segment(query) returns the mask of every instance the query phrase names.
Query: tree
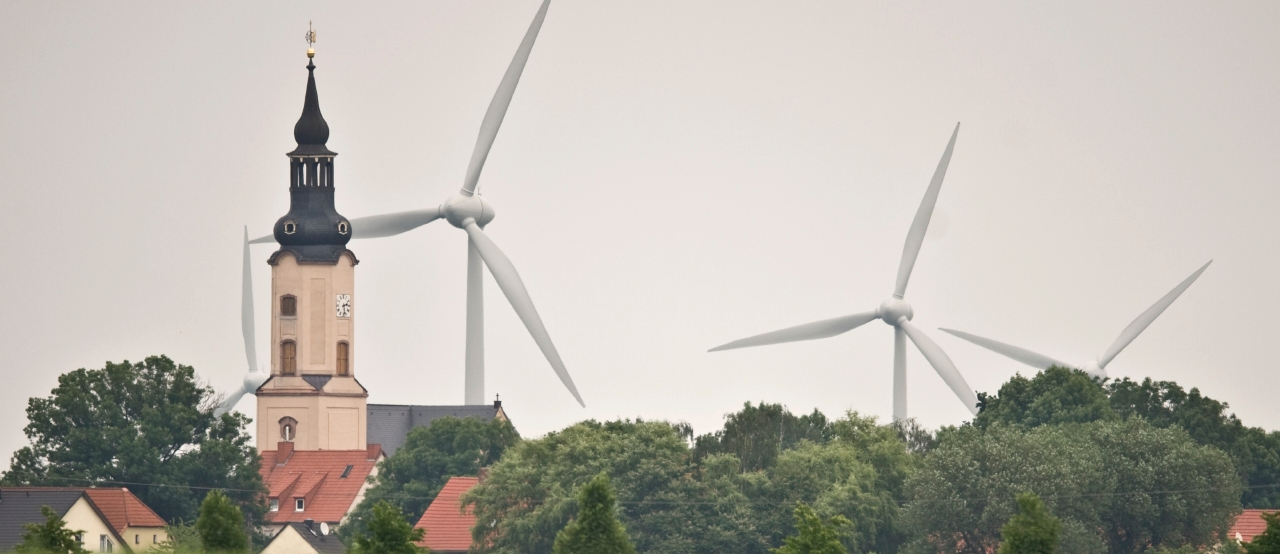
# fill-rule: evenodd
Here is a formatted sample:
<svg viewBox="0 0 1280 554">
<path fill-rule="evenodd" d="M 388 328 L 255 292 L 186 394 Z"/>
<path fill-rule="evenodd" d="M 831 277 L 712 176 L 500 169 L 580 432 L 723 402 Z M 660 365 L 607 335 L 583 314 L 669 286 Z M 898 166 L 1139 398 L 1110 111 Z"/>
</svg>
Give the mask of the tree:
<svg viewBox="0 0 1280 554">
<path fill-rule="evenodd" d="M 731 453 L 738 457 L 746 471 L 754 471 L 771 467 L 781 452 L 794 447 L 802 440 L 824 443 L 831 438 L 831 430 L 826 418 L 821 412 L 815 409 L 811 414 L 797 417 L 780 404 L 768 404 L 761 402 L 757 407 L 746 401 L 741 411 L 727 415 L 723 430 L 695 438 L 694 459 L 699 460 L 715 453 Z"/>
<path fill-rule="evenodd" d="M 1018 494 L 1017 501 L 1019 513 L 1011 518 L 1001 529 L 1002 541 L 999 548 L 999 554 L 1054 554 L 1057 548 L 1062 525 L 1060 520 L 1052 516 L 1047 512 L 1041 499 L 1032 492 Z"/>
<path fill-rule="evenodd" d="M 214 490 L 205 496 L 196 525 L 203 546 L 206 551 L 220 553 L 230 553 L 249 552 L 249 540 L 245 528 L 245 521 L 240 509 L 233 504 L 228 497 L 219 490 Z"/>
<path fill-rule="evenodd" d="M 1280 554 L 1280 512 L 1274 512 L 1270 513 L 1263 513 L 1262 517 L 1266 522 L 1266 528 L 1263 533 L 1256 535 L 1250 542 L 1241 544 L 1245 554 Z"/>
<path fill-rule="evenodd" d="M 24 525 L 25 530 L 22 536 L 22 542 L 15 547 L 15 552 L 20 553 L 45 554 L 88 554 L 87 550 L 82 547 L 76 536 L 85 532 L 68 529 L 59 514 L 47 506 L 41 506 L 40 510 L 46 520 L 44 524 L 29 523 Z"/>
<path fill-rule="evenodd" d="M 553 550 L 553 554 L 635 554 L 635 549 L 627 536 L 625 528 L 618 520 L 615 511 L 616 498 L 608 477 L 603 473 L 599 473 L 581 488 L 577 498 L 579 509 L 577 515 L 556 535 Z"/>
<path fill-rule="evenodd" d="M 1038 494 L 1063 524 L 1059 547 L 1065 552 L 1132 554 L 1159 547 L 1175 548 L 1187 544 L 1200 548 L 1214 544 L 1238 511 L 1239 485 L 1228 456 L 1216 448 L 1198 445 L 1181 428 L 1159 429 L 1137 418 L 1126 421 L 1035 427 L 993 425 L 985 431 L 969 426 L 941 435 L 939 448 L 929 455 L 907 485 L 911 500 L 904 509 L 904 520 L 915 531 L 916 541 L 938 551 L 979 553 L 984 554 L 998 548 L 1000 526 L 1013 515 L 1015 494 L 1028 491 Z"/>
<path fill-rule="evenodd" d="M 266 493 L 258 469 L 258 456 L 245 430 L 250 420 L 237 412 L 216 416 L 213 412 L 219 398 L 211 387 L 201 384 L 190 366 L 178 365 L 165 356 L 154 356 L 136 364 L 108 362 L 103 369 L 81 369 L 61 375 L 49 398 L 30 398 L 27 409 L 28 423 L 24 430 L 31 444 L 15 453 L 9 470 L 0 478 L 0 482 L 8 485 L 83 486 L 94 484 L 141 483 L 162 485 L 133 487 L 135 494 L 167 521 L 194 520 L 206 490 L 222 487 L 255 523 L 267 512 L 261 498 Z"/>
<path fill-rule="evenodd" d="M 809 506 L 797 501 L 794 515 L 796 534 L 786 538 L 784 546 L 773 550 L 776 554 L 845 554 L 846 550 L 840 540 L 840 528 L 851 524 L 845 516 L 837 515 L 824 522 Z"/>
<path fill-rule="evenodd" d="M 1018 374 L 1001 386 L 996 396 L 979 393 L 980 411 L 973 424 L 981 429 L 996 423 L 1025 425 L 1031 427 L 1048 424 L 1081 423 L 1096 421 L 1114 421 L 1120 419 L 1110 405 L 1106 391 L 1099 381 L 1080 371 L 1053 366 L 1028 379 Z"/>
<path fill-rule="evenodd" d="M 370 479 L 373 485 L 366 494 L 364 499 L 340 529 L 339 534 L 346 540 L 365 530 L 373 506 L 384 500 L 396 506 L 412 520 L 417 520 L 451 476 L 476 476 L 480 469 L 496 463 L 505 451 L 520 440 L 519 435 L 508 421 L 499 419 L 484 421 L 477 418 L 446 417 L 433 420 L 429 426 L 418 426 L 410 430 L 402 447 L 381 463 L 377 476 Z"/>
<path fill-rule="evenodd" d="M 356 535 L 353 540 L 352 552 L 356 554 L 421 554 L 429 552 L 425 549 L 414 544 L 423 538 L 426 530 L 415 528 L 398 508 L 386 501 L 382 501 L 373 506 L 366 531 Z"/>
</svg>

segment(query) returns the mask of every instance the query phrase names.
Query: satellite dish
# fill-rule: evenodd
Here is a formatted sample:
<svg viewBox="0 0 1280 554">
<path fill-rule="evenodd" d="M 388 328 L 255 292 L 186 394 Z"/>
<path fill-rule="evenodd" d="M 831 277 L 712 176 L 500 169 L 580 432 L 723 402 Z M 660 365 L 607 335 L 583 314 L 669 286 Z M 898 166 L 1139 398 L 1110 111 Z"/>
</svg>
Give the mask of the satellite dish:
<svg viewBox="0 0 1280 554">
<path fill-rule="evenodd" d="M 327 522 L 320 522 L 320 532 L 322 536 L 327 536 L 329 533 L 329 527 Z"/>
</svg>

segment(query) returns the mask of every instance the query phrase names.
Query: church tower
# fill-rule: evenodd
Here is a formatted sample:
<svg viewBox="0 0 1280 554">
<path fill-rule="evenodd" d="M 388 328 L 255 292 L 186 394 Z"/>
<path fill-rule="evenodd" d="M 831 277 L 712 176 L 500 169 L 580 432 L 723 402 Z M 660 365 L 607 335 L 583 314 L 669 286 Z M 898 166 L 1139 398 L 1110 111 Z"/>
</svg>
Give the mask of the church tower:
<svg viewBox="0 0 1280 554">
<path fill-rule="evenodd" d="M 313 59 L 309 59 L 304 109 L 293 131 L 298 147 L 287 154 L 290 166 L 290 210 L 274 224 L 274 236 L 280 247 L 267 261 L 272 267 L 271 378 L 257 390 L 257 433 L 259 450 L 272 450 L 287 443 L 291 451 L 366 450 L 367 391 L 356 381 L 354 326 L 355 311 L 354 268 L 358 261 L 346 245 L 351 237 L 351 223 L 334 209 L 335 178 L 334 159 L 337 154 L 325 146 L 330 132 L 319 108 Z"/>
</svg>

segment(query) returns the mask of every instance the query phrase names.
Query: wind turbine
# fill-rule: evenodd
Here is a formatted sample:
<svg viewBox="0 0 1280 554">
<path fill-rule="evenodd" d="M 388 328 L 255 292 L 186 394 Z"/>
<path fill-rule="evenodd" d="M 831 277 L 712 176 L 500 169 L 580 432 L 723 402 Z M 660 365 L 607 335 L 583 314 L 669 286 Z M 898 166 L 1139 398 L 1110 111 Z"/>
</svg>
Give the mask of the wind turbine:
<svg viewBox="0 0 1280 554">
<path fill-rule="evenodd" d="M 249 241 L 246 227 L 244 233 L 242 284 L 242 331 L 249 372 L 245 377 L 241 388 L 231 393 L 215 410 L 215 414 L 220 415 L 232 409 L 242 398 L 246 394 L 254 394 L 259 387 L 268 380 L 269 376 L 266 372 L 260 371 L 257 364 L 255 340 L 251 262 Z"/>
<path fill-rule="evenodd" d="M 967 384 L 953 363 L 941 348 L 910 322 L 914 314 L 912 307 L 903 299 L 910 275 L 923 242 L 954 147 L 959 128 L 957 124 L 933 176 L 907 236 L 892 297 L 886 300 L 875 310 L 801 325 L 738 340 L 713 348 L 710 352 L 748 347 L 825 338 L 842 334 L 878 318 L 895 329 L 893 412 L 895 420 L 906 420 L 906 339 L 909 338 L 946 383 L 972 413 L 977 414 L 977 396 Z"/>
<path fill-rule="evenodd" d="M 485 114 L 462 188 L 436 207 L 356 218 L 350 221 L 353 239 L 381 238 L 401 234 L 442 218 L 468 234 L 466 350 L 465 367 L 465 404 L 484 405 L 483 291 L 482 261 L 491 274 L 559 378 L 580 405 L 585 405 L 565 367 L 515 267 L 494 242 L 482 230 L 496 216 L 492 204 L 482 199 L 478 191 L 480 174 L 503 120 L 546 14 L 550 0 L 544 0 L 508 68 Z M 270 235 L 250 241 L 255 244 L 273 241 L 275 237 Z"/>
<path fill-rule="evenodd" d="M 952 329 L 940 328 L 940 330 L 1018 361 L 1041 370 L 1054 366 L 1079 369 L 1096 378 L 1107 378 L 1105 367 L 1126 347 L 1134 340 L 1160 315 L 1213 263 L 1211 259 L 1131 322 L 1102 354 L 1096 358 L 1081 364 L 1068 364 L 1046 356 L 1015 346 Z"/>
</svg>

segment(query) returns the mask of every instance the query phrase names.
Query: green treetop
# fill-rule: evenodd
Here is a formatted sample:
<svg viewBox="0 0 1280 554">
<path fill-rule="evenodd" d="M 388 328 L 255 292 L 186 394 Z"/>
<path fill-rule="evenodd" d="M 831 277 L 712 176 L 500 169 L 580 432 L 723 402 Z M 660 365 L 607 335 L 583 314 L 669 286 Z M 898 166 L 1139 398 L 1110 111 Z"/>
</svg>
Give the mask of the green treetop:
<svg viewBox="0 0 1280 554">
<path fill-rule="evenodd" d="M 1055 554 L 1062 526 L 1061 521 L 1049 514 L 1038 496 L 1033 493 L 1027 492 L 1017 495 L 1019 513 L 1011 518 L 1001 529 L 1002 541 L 999 548 L 999 554 Z"/>
<path fill-rule="evenodd" d="M 608 476 L 601 472 L 583 486 L 578 495 L 579 510 L 577 516 L 557 534 L 553 548 L 553 554 L 635 554 L 634 547 L 628 538 L 624 527 L 617 517 L 615 510 L 616 498 Z"/>
<path fill-rule="evenodd" d="M 413 527 L 397 507 L 385 501 L 381 501 L 372 507 L 371 514 L 365 531 L 354 536 L 352 552 L 356 554 L 426 554 L 428 550 L 415 544 L 424 537 L 425 530 Z"/>
<path fill-rule="evenodd" d="M 199 518 L 195 524 L 205 550 L 209 552 L 222 553 L 236 553 L 249 552 L 249 543 L 245 528 L 244 518 L 239 508 L 232 504 L 229 498 L 219 490 L 214 490 L 207 495 L 201 505 Z"/>
<path fill-rule="evenodd" d="M 777 554 L 846 554 L 846 550 L 840 539 L 841 528 L 851 524 L 850 520 L 841 515 L 836 515 L 824 522 L 811 507 L 798 502 L 794 511 L 796 534 L 785 538 L 785 545 L 772 551 Z"/>
<path fill-rule="evenodd" d="M 41 506 L 41 512 L 46 520 L 43 524 L 28 523 L 24 525 L 23 542 L 16 546 L 15 552 L 19 553 L 44 554 L 88 554 L 87 550 L 82 547 L 76 536 L 85 532 L 67 529 L 65 523 L 59 515 L 47 506 Z"/>
</svg>

